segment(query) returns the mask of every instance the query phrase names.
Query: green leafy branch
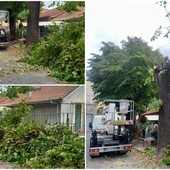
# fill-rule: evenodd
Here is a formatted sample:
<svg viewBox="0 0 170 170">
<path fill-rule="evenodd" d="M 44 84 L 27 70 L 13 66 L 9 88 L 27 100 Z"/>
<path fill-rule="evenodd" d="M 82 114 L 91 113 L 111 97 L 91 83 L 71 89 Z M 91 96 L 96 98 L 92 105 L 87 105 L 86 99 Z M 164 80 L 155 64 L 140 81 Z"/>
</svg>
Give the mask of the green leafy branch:
<svg viewBox="0 0 170 170">
<path fill-rule="evenodd" d="M 157 39 L 163 34 L 163 30 L 167 31 L 166 32 L 163 36 L 166 38 L 169 38 L 170 31 L 170 27 L 168 26 L 164 27 L 160 26 L 157 30 L 155 30 L 154 34 L 151 39 L 151 41 L 155 41 Z M 167 1 L 159 1 L 155 4 L 158 4 L 164 8 L 166 13 L 166 18 L 167 16 L 169 23 L 170 21 L 170 13 L 167 8 Z"/>
</svg>

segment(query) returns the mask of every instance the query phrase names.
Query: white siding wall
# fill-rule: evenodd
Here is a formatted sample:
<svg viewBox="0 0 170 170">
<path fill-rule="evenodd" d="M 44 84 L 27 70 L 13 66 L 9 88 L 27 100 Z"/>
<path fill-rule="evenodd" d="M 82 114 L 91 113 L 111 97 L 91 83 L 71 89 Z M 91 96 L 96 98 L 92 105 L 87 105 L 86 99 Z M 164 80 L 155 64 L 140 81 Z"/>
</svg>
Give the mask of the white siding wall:
<svg viewBox="0 0 170 170">
<path fill-rule="evenodd" d="M 54 124 L 60 122 L 60 104 L 58 105 L 59 104 L 45 103 L 39 103 L 38 105 L 38 103 L 33 105 L 32 104 L 33 108 L 31 111 L 31 117 L 34 119 L 38 120 L 42 123 L 44 123 L 45 120 L 47 120 L 47 124 Z"/>
<path fill-rule="evenodd" d="M 97 101 L 95 100 L 92 99 L 96 96 L 95 95 L 91 86 L 94 84 L 90 83 L 92 82 L 86 81 L 86 114 L 94 114 L 94 116 L 97 112 Z"/>
<path fill-rule="evenodd" d="M 74 92 L 73 92 L 64 99 L 62 104 L 61 107 L 61 122 L 66 123 L 67 119 L 66 117 L 66 113 L 69 113 L 69 117 L 70 123 L 74 124 L 75 122 L 75 104 L 82 104 L 81 111 L 82 115 L 81 116 L 81 122 L 84 122 L 80 125 L 82 126 L 81 129 L 84 130 L 85 120 L 85 87 L 83 86 L 78 87 Z"/>
</svg>

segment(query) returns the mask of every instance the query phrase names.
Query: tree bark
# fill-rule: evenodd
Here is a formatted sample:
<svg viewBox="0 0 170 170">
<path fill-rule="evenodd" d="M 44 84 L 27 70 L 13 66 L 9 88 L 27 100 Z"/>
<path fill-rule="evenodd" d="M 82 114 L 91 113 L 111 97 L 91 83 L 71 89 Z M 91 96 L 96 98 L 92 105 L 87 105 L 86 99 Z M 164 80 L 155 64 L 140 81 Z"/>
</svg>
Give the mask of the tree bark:
<svg viewBox="0 0 170 170">
<path fill-rule="evenodd" d="M 10 28 L 10 39 L 13 40 L 16 38 L 16 18 L 14 17 L 10 17 L 10 21 L 9 19 L 10 24 L 9 22 Z"/>
<path fill-rule="evenodd" d="M 27 34 L 26 38 L 27 46 L 31 44 L 36 43 L 39 41 L 39 22 L 40 6 L 40 1 L 29 1 L 28 3 L 29 15 L 27 21 Z"/>
<path fill-rule="evenodd" d="M 170 132 L 170 62 L 168 67 L 168 64 L 165 69 L 165 67 L 160 68 L 162 69 L 161 70 L 155 69 L 155 76 L 158 84 L 159 90 L 159 96 L 163 103 L 163 104 L 160 109 L 159 115 L 158 130 L 158 144 L 157 148 L 158 154 L 162 155 L 164 153 L 164 149 L 169 143 L 170 145 L 170 136 L 169 138 Z"/>
</svg>

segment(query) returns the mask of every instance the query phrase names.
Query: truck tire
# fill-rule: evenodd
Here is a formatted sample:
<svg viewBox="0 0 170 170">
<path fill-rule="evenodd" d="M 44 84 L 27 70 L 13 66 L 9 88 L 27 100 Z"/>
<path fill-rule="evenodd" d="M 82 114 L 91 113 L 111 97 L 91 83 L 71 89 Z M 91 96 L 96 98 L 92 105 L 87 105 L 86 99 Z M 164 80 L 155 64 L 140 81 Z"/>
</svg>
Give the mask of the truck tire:
<svg viewBox="0 0 170 170">
<path fill-rule="evenodd" d="M 90 156 L 92 159 L 95 158 L 100 157 L 98 156 L 90 155 Z"/>
<path fill-rule="evenodd" d="M 126 151 L 121 151 L 120 150 L 119 155 L 124 155 L 128 152 Z"/>
</svg>

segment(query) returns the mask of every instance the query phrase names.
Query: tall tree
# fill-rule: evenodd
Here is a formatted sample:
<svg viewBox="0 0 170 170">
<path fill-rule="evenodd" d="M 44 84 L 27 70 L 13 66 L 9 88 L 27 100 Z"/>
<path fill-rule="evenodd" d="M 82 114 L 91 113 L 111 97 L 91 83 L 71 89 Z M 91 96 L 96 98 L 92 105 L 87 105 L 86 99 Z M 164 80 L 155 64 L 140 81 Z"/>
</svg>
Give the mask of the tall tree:
<svg viewBox="0 0 170 170">
<path fill-rule="evenodd" d="M 40 1 L 29 1 L 28 3 L 28 7 L 29 13 L 27 21 L 27 45 L 34 44 L 32 43 L 37 43 L 39 40 L 39 22 L 40 6 Z"/>
<path fill-rule="evenodd" d="M 158 143 L 157 150 L 160 155 L 162 155 L 164 152 L 164 148 L 166 148 L 170 143 L 170 136 L 169 138 L 170 130 L 170 87 L 170 62 L 168 58 L 169 57 L 166 57 L 163 63 L 159 63 L 155 69 L 155 77 L 157 81 L 159 88 L 159 96 L 162 101 L 162 105 L 160 109 L 159 117 L 158 132 Z M 155 40 L 156 39 L 161 35 L 162 35 L 163 33 L 164 37 L 169 38 L 170 30 L 168 25 L 168 27 L 164 27 L 160 26 L 155 32 L 154 35 L 151 40 Z M 167 1 L 159 1 L 158 4 L 164 8 L 166 13 L 166 16 L 170 24 L 170 13 L 167 9 Z M 165 31 L 164 33 L 162 32 Z"/>
<path fill-rule="evenodd" d="M 113 43 L 109 42 L 110 43 L 102 43 L 105 45 L 101 48 L 102 54 L 100 55 L 93 54 L 93 58 L 89 60 L 90 68 L 87 74 L 90 81 L 93 82 L 93 89 L 97 96 L 96 98 L 99 100 L 102 100 L 106 98 L 116 99 L 120 99 L 124 98 L 134 100 L 136 108 L 139 111 L 143 109 L 143 106 L 147 106 L 148 102 L 154 97 L 158 95 L 157 92 L 157 86 L 154 80 L 154 76 L 152 66 L 153 65 L 150 61 L 155 55 L 155 59 L 162 60 L 162 55 L 157 50 L 157 53 L 150 48 L 142 39 L 135 37 L 131 37 L 133 38 L 128 37 L 128 41 L 122 41 L 122 49 L 117 46 Z M 142 50 L 147 49 L 149 50 Z"/>
<path fill-rule="evenodd" d="M 126 55 L 131 56 L 143 54 L 149 65 L 152 67 L 155 65 L 157 65 L 161 62 L 163 61 L 163 56 L 160 52 L 159 49 L 155 50 L 150 46 L 149 46 L 147 42 L 145 42 L 142 38 L 134 37 L 127 37 L 127 41 L 122 40 L 122 49 Z"/>
<path fill-rule="evenodd" d="M 170 93 L 170 62 L 168 59 L 163 65 L 160 69 L 159 67 L 155 68 L 155 75 L 159 88 L 159 93 L 160 99 L 161 99 L 163 104 L 160 109 L 159 114 L 159 122 L 158 127 L 159 125 L 158 134 L 158 153 L 162 155 L 165 147 L 170 144 L 170 136 L 169 138 L 170 130 Z"/>
</svg>

